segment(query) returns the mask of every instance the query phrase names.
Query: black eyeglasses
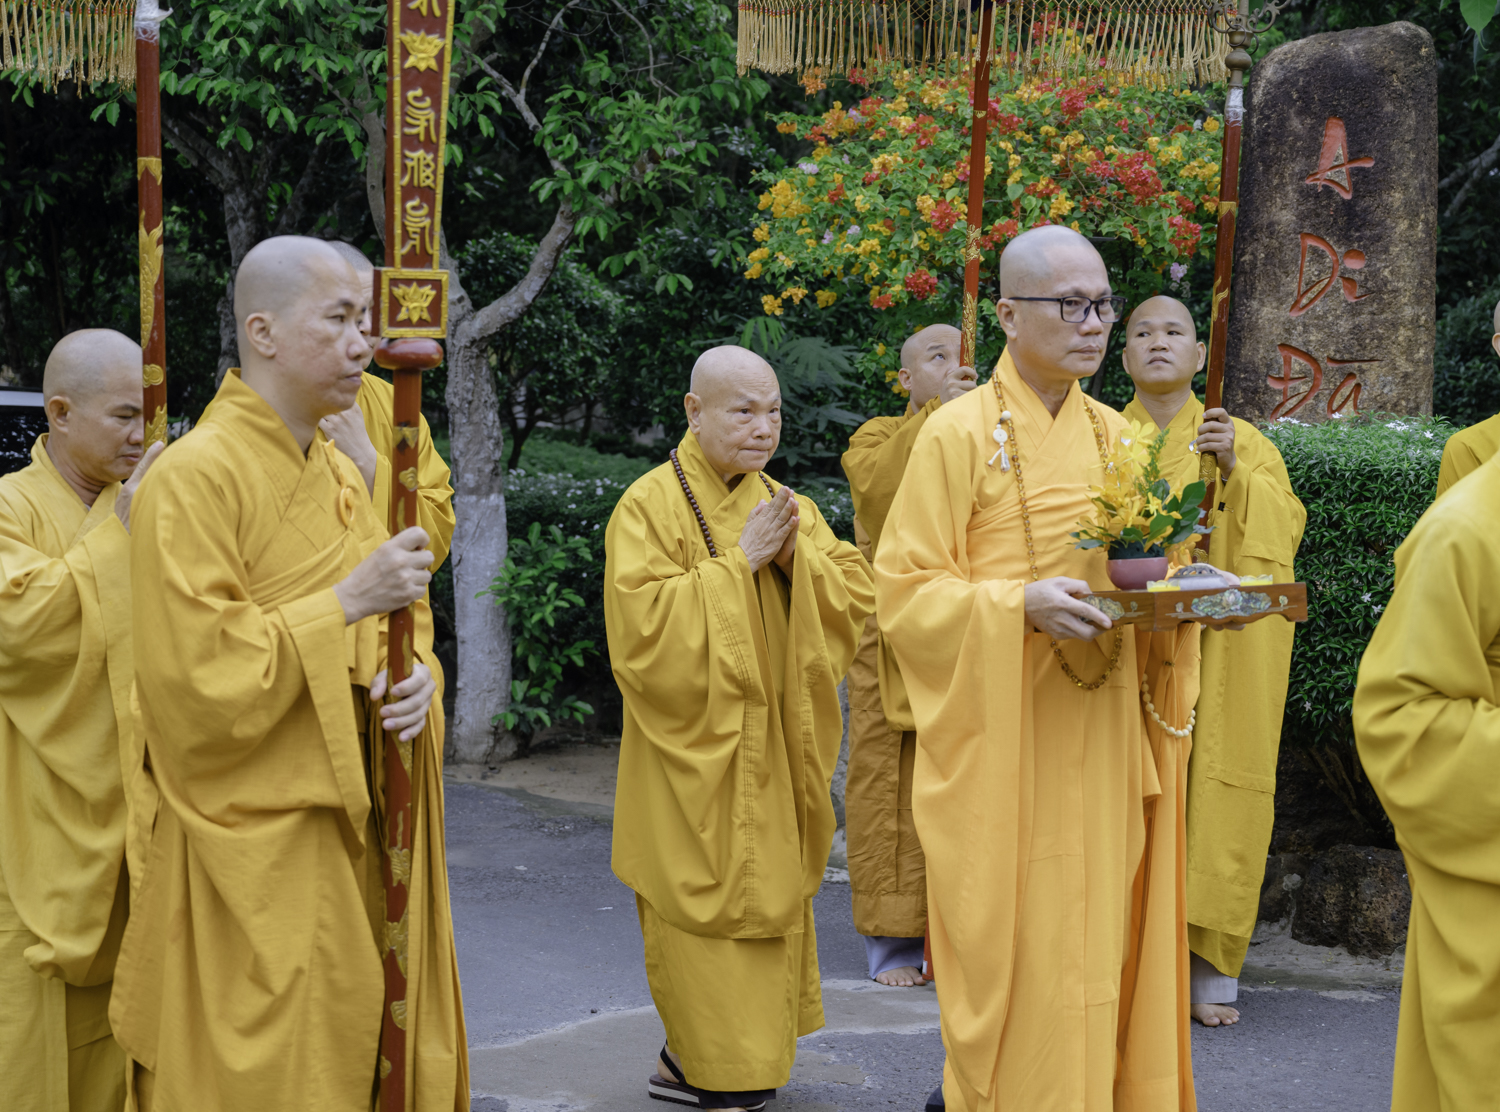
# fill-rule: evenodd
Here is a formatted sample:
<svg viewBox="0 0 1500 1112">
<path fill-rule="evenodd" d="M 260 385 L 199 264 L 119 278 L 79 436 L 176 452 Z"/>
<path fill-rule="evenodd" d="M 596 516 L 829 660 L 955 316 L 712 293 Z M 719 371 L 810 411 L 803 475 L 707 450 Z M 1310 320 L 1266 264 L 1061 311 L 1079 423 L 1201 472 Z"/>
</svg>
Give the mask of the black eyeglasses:
<svg viewBox="0 0 1500 1112">
<path fill-rule="evenodd" d="M 1126 301 L 1125 296 L 1113 295 L 1094 299 L 1076 296 L 1050 298 L 1040 297 L 1010 297 L 1004 299 L 1013 301 L 1058 302 L 1061 319 L 1068 323 L 1085 323 L 1091 307 L 1095 310 L 1101 323 L 1115 323 L 1121 320 Z"/>
</svg>

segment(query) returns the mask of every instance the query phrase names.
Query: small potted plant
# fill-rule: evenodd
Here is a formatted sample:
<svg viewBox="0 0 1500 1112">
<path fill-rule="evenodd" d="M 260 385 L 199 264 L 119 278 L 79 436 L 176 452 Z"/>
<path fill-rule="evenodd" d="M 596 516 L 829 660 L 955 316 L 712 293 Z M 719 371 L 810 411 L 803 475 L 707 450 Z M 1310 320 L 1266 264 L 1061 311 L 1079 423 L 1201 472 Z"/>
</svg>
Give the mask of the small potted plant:
<svg viewBox="0 0 1500 1112">
<path fill-rule="evenodd" d="M 1119 590 L 1142 590 L 1151 581 L 1166 577 L 1171 549 L 1189 544 L 1196 534 L 1209 531 L 1198 523 L 1199 505 L 1205 493 L 1205 483 L 1196 480 L 1174 495 L 1169 482 L 1160 475 L 1159 457 L 1169 435 L 1164 429 L 1153 439 L 1139 423 L 1134 422 L 1117 437 L 1106 463 L 1103 485 L 1091 487 L 1090 499 L 1095 509 L 1079 523 L 1079 530 L 1071 534 L 1080 549 L 1106 548 L 1108 575 Z M 1191 562 L 1187 551 L 1179 550 L 1184 562 Z"/>
</svg>

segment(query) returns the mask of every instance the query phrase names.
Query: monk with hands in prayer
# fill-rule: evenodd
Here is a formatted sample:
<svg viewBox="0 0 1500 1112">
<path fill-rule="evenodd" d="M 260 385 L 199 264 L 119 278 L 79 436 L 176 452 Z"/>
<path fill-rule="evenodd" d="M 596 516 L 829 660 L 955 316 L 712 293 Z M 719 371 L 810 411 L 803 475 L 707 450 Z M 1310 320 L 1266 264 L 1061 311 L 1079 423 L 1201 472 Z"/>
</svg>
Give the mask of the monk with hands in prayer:
<svg viewBox="0 0 1500 1112">
<path fill-rule="evenodd" d="M 828 787 L 841 749 L 842 721 L 837 691 L 874 598 L 868 568 L 855 548 L 834 536 L 813 502 L 770 480 L 763 471 L 780 442 L 782 397 L 773 368 L 746 348 L 722 347 L 705 352 L 694 367 L 685 406 L 689 429 L 668 461 L 630 486 L 614 511 L 606 534 L 605 611 L 611 666 L 625 701 L 611 862 L 616 875 L 636 893 L 648 982 L 667 1037 L 647 1084 L 650 1097 L 706 1108 L 759 1110 L 788 1079 L 799 1037 L 823 1026 L 812 897 L 822 881 L 836 824 Z"/>
<path fill-rule="evenodd" d="M 371 346 L 359 328 L 367 306 L 355 272 L 321 240 L 278 236 L 254 247 L 236 274 L 235 307 L 243 369 L 226 375 L 209 415 L 154 466 L 136 499 L 132 554 L 138 644 L 136 679 L 146 758 L 131 790 L 132 915 L 122 947 L 111 1014 L 117 1037 L 134 1064 L 128 1077 L 140 1112 L 314 1108 L 324 1112 L 368 1112 L 379 1076 L 385 952 L 394 948 L 408 979 L 398 1021 L 407 1032 L 408 1109 L 448 1111 L 468 1099 L 467 1067 L 440 828 L 412 846 L 408 912 L 398 925 L 384 921 L 381 782 L 384 744 L 398 744 L 413 770 L 414 799 L 434 775 L 429 711 L 436 685 L 419 644 L 410 677 L 388 691 L 381 615 L 420 601 L 431 577 L 427 533 L 414 526 L 389 539 L 371 509 L 368 488 L 349 458 L 316 437 L 318 422 L 353 405 Z"/>
</svg>

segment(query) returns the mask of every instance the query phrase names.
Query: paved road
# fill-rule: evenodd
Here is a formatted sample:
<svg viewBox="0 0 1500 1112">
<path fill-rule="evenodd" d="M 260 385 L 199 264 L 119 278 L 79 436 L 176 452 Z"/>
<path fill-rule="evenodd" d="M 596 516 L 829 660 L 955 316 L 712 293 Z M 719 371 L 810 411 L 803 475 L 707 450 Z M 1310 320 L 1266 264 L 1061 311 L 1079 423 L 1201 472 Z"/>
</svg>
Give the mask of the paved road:
<svg viewBox="0 0 1500 1112">
<path fill-rule="evenodd" d="M 456 934 L 464 988 L 476 1112 L 659 1112 L 668 1106 L 647 1100 L 643 1085 L 663 1036 L 645 981 L 634 897 L 609 871 L 610 827 L 603 807 L 451 781 L 447 791 L 448 846 Z M 1315 988 L 1286 988 L 1298 977 L 1278 974 L 1277 983 L 1242 995 L 1243 1023 L 1234 1029 L 1193 1032 L 1199 1099 L 1202 1112 L 1322 1109 L 1373 1112 L 1389 1107 L 1389 1072 L 1396 1020 L 1396 995 L 1389 988 L 1325 987 L 1331 980 L 1303 979 Z M 940 1075 L 943 1056 L 932 989 L 889 989 L 866 980 L 862 946 L 853 930 L 847 885 L 825 884 L 815 902 L 828 1027 L 802 1040 L 791 1083 L 781 1090 L 777 1110 L 916 1110 Z"/>
</svg>

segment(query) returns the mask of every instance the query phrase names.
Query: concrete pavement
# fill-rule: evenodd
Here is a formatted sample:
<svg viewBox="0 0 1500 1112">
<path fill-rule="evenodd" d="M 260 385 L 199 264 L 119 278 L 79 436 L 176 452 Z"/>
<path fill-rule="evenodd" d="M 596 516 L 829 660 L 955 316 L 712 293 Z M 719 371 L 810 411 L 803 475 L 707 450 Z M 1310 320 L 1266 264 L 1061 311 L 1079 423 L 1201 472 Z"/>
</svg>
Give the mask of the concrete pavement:
<svg viewBox="0 0 1500 1112">
<path fill-rule="evenodd" d="M 609 871 L 613 749 L 577 748 L 517 761 L 485 779 L 478 771 L 460 770 L 447 784 L 447 829 L 456 936 L 464 991 L 476 1112 L 659 1112 L 669 1106 L 647 1099 L 644 1084 L 663 1037 L 647 988 L 633 895 Z M 1400 968 L 1294 943 L 1269 931 L 1257 940 L 1242 983 L 1241 1024 L 1222 1030 L 1194 1029 L 1195 1074 L 1202 1112 L 1327 1108 L 1363 1112 L 1388 1108 Z M 939 1078 L 943 1059 L 934 989 L 890 989 L 866 980 L 862 944 L 853 929 L 848 885 L 826 882 L 815 901 L 827 1027 L 801 1040 L 796 1068 L 773 1109 L 916 1111 Z"/>
</svg>

